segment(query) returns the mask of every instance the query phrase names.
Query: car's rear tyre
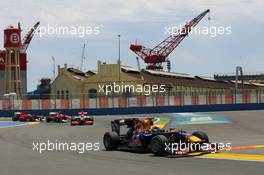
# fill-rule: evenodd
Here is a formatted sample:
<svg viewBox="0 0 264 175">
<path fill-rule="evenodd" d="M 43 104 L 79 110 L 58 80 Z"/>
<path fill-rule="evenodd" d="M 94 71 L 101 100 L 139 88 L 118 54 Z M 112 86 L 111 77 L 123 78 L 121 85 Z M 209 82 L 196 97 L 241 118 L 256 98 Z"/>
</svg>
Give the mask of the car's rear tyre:
<svg viewBox="0 0 264 175">
<path fill-rule="evenodd" d="M 154 137 L 151 140 L 150 146 L 151 148 L 152 153 L 156 156 L 161 156 L 165 154 L 165 145 L 168 141 L 168 139 L 163 135 L 158 135 Z"/>
<path fill-rule="evenodd" d="M 46 121 L 48 124 L 51 120 L 51 118 L 50 117 L 46 117 Z"/>
<path fill-rule="evenodd" d="M 73 126 L 75 125 L 71 122 L 73 121 L 70 122 L 71 126 Z"/>
<path fill-rule="evenodd" d="M 118 148 L 118 144 L 119 146 L 120 139 L 117 133 L 115 132 L 106 132 L 104 135 L 103 139 L 104 143 L 104 145 L 107 151 L 117 150 Z"/>
<path fill-rule="evenodd" d="M 195 131 L 197 132 L 193 132 L 192 135 L 197 137 L 201 139 L 201 141 L 202 139 L 204 143 L 209 143 L 209 138 L 207 134 L 205 132 L 201 131 Z"/>
<path fill-rule="evenodd" d="M 15 116 L 13 116 L 12 119 L 12 121 L 17 121 L 19 119 Z"/>
</svg>

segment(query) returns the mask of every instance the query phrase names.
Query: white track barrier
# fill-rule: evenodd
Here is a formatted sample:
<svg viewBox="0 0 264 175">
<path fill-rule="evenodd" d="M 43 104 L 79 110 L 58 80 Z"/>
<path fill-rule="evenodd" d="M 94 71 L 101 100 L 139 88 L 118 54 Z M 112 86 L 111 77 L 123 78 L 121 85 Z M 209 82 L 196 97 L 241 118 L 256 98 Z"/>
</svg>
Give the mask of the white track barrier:
<svg viewBox="0 0 264 175">
<path fill-rule="evenodd" d="M 200 105 L 206 105 L 207 103 L 207 96 L 205 95 L 199 95 L 198 97 L 199 101 L 198 99 Z"/>
<path fill-rule="evenodd" d="M 61 100 L 57 99 L 55 101 L 55 108 L 57 109 L 61 109 Z"/>
<path fill-rule="evenodd" d="M 222 104 L 223 103 L 223 99 L 221 95 L 216 95 L 216 100 L 217 104 Z"/>
<path fill-rule="evenodd" d="M 56 100 L 52 99 L 51 100 L 51 109 L 57 108 L 56 107 Z"/>
<path fill-rule="evenodd" d="M 117 108 L 119 107 L 118 102 L 118 97 L 115 97 L 113 98 L 112 107 Z"/>
<path fill-rule="evenodd" d="M 243 102 L 243 95 L 241 94 L 236 94 L 236 99 L 235 103 L 238 104 L 242 104 Z"/>
<path fill-rule="evenodd" d="M 80 99 L 72 99 L 72 107 L 73 109 L 77 109 L 80 108 Z"/>
<path fill-rule="evenodd" d="M 137 97 L 129 97 L 128 100 L 128 107 L 137 107 L 138 106 L 137 101 Z"/>
<path fill-rule="evenodd" d="M 168 97 L 169 99 L 169 104 L 170 106 L 174 106 L 175 104 L 174 100 L 174 96 L 170 96 Z"/>
<path fill-rule="evenodd" d="M 22 108 L 22 100 L 14 100 L 14 107 L 13 105 L 14 109 L 21 110 Z"/>
<path fill-rule="evenodd" d="M 248 94 L 241 94 L 231 95 L 233 94 L 213 95 L 209 96 L 203 95 L 193 96 L 189 95 L 181 96 L 153 96 L 131 97 L 126 98 L 124 97 L 110 97 L 94 98 L 86 99 L 85 106 L 83 104 L 83 99 L 62 100 L 58 99 L 56 100 L 52 99 L 48 100 L 40 100 L 36 99 L 30 100 L 23 100 L 17 99 L 9 101 L 0 100 L 0 110 L 14 109 L 18 110 L 27 109 L 67 109 L 69 108 L 78 109 L 82 107 L 93 108 L 104 108 L 133 107 L 156 106 L 166 106 L 189 105 L 194 105 L 217 104 L 231 104 L 238 103 L 236 104 L 253 103 L 264 103 L 264 94 L 257 94 L 255 92 Z"/>
<path fill-rule="evenodd" d="M 164 96 L 164 102 L 163 106 L 169 106 L 170 105 L 170 101 L 168 100 L 170 100 L 169 96 Z"/>
<path fill-rule="evenodd" d="M 147 96 L 146 99 L 146 106 L 153 106 L 153 97 L 151 96 Z"/>
<path fill-rule="evenodd" d="M 98 102 L 97 98 L 92 98 L 90 99 L 89 100 L 89 108 L 97 108 L 98 104 L 97 106 L 97 100 Z"/>
<path fill-rule="evenodd" d="M 108 108 L 112 108 L 114 105 L 114 99 L 111 97 L 109 97 L 107 101 L 108 105 Z"/>
<path fill-rule="evenodd" d="M 32 100 L 32 109 L 40 109 L 41 108 L 40 101 L 41 100 Z"/>
<path fill-rule="evenodd" d="M 190 95 L 185 95 L 184 98 L 184 105 L 192 105 L 192 96 Z"/>
<path fill-rule="evenodd" d="M 114 99 L 111 97 L 109 97 L 108 100 L 108 107 L 111 108 L 114 106 Z"/>
<path fill-rule="evenodd" d="M 250 103 L 257 103 L 257 94 L 255 93 L 251 93 L 250 96 Z"/>
</svg>

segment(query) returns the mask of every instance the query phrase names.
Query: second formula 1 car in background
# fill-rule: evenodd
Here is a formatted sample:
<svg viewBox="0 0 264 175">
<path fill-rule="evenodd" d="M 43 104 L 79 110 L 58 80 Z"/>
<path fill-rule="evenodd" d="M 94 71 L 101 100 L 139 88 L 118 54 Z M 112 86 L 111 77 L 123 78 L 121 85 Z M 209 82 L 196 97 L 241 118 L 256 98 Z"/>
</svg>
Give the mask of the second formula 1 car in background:
<svg viewBox="0 0 264 175">
<path fill-rule="evenodd" d="M 63 114 L 60 112 L 51 112 L 50 111 L 49 116 L 46 117 L 46 122 L 48 123 L 50 122 L 63 123 L 69 122 L 71 119 L 71 117 Z"/>
<path fill-rule="evenodd" d="M 93 125 L 94 122 L 94 118 L 93 117 L 88 115 L 88 112 L 78 112 L 78 115 L 76 116 L 72 116 L 71 119 L 71 125 Z"/>
<path fill-rule="evenodd" d="M 17 121 L 28 122 L 38 122 L 42 121 L 43 117 L 42 116 L 32 115 L 26 112 L 15 112 L 13 117 L 12 118 L 13 121 Z"/>
</svg>

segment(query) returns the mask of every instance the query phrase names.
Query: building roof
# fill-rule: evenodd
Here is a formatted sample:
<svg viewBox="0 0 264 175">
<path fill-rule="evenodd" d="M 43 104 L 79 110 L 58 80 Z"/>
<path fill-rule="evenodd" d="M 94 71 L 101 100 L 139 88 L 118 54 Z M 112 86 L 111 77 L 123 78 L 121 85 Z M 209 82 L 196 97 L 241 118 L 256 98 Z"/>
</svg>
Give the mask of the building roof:
<svg viewBox="0 0 264 175">
<path fill-rule="evenodd" d="M 126 74 L 136 78 L 141 79 L 145 82 L 143 83 L 152 84 L 164 84 L 168 86 L 168 87 L 179 86 L 193 87 L 200 88 L 222 89 L 233 89 L 235 86 L 234 82 L 226 81 L 218 81 L 211 77 L 199 76 L 191 76 L 188 74 L 183 73 L 167 72 L 151 70 L 143 70 L 143 69 L 140 71 L 129 66 L 123 66 L 122 64 L 121 68 L 122 72 Z M 95 72 L 91 71 L 86 72 L 86 73 L 74 68 L 68 68 L 67 70 L 72 76 L 75 80 L 88 80 L 89 77 L 91 77 L 96 74 Z M 249 84 L 247 83 L 243 85 L 240 82 L 238 85 L 239 88 L 245 87 L 244 88 L 250 89 L 254 88 L 259 85 L 255 84 Z"/>
</svg>

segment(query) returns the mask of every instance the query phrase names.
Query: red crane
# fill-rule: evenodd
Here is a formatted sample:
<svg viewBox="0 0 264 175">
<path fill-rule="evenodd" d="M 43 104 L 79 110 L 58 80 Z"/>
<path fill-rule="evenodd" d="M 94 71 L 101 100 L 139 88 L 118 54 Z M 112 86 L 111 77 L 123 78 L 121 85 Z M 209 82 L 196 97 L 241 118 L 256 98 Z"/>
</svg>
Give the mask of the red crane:
<svg viewBox="0 0 264 175">
<path fill-rule="evenodd" d="M 39 20 L 30 30 L 23 39 L 23 41 L 21 47 L 21 52 L 24 53 L 25 53 L 33 37 L 35 32 L 40 24 Z M 20 29 L 20 26 L 19 27 Z"/>
<path fill-rule="evenodd" d="M 210 12 L 209 8 L 183 26 L 183 28 L 178 31 L 177 30 L 177 35 L 172 34 L 152 49 L 144 47 L 144 46 L 136 44 L 130 46 L 130 50 L 131 50 L 137 54 L 140 58 L 142 58 L 147 65 L 146 69 L 158 70 L 162 70 L 163 69 L 162 64 L 163 62 L 167 62 L 168 60 L 168 56 L 181 42 L 190 32 L 192 28 L 193 27 L 197 25 L 206 14 Z"/>
</svg>

